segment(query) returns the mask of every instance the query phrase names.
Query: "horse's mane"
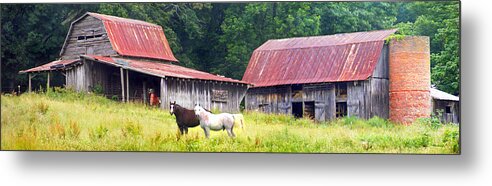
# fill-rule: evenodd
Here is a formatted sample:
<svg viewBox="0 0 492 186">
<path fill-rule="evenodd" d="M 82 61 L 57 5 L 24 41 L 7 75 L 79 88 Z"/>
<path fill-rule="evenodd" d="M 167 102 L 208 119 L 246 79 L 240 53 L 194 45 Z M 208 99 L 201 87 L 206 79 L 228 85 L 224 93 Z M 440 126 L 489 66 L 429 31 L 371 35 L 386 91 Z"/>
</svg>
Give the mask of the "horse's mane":
<svg viewBox="0 0 492 186">
<path fill-rule="evenodd" d="M 180 105 L 175 103 L 174 106 L 179 108 L 189 110 L 194 110 L 192 109 L 188 109 L 184 107 L 183 107 Z M 203 107 L 202 107 L 204 110 L 210 113 L 213 113 L 211 111 Z"/>
</svg>

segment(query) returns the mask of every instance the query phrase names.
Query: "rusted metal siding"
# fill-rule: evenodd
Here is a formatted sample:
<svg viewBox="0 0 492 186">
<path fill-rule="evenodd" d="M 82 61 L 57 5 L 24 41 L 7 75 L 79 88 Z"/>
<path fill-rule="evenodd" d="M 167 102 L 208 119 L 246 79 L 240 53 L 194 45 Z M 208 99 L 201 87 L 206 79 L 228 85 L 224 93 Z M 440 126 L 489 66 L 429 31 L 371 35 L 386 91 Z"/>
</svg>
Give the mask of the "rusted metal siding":
<svg viewBox="0 0 492 186">
<path fill-rule="evenodd" d="M 295 84 L 333 82 L 365 80 L 372 75 L 382 51 L 384 43 L 384 39 L 397 30 L 388 30 L 340 34 L 325 36 L 307 37 L 286 39 L 272 40 L 268 41 L 253 52 L 249 64 L 243 77 L 243 81 L 251 83 L 256 87 Z"/>
<path fill-rule="evenodd" d="M 224 77 L 184 67 L 176 65 L 165 63 L 158 63 L 149 61 L 133 59 L 120 58 L 101 56 L 88 55 L 84 55 L 83 58 L 86 58 L 100 62 L 112 65 L 129 69 L 135 71 L 155 76 L 162 77 L 174 77 L 186 79 L 194 79 L 215 81 L 235 83 L 248 84 L 242 81 Z"/>
</svg>

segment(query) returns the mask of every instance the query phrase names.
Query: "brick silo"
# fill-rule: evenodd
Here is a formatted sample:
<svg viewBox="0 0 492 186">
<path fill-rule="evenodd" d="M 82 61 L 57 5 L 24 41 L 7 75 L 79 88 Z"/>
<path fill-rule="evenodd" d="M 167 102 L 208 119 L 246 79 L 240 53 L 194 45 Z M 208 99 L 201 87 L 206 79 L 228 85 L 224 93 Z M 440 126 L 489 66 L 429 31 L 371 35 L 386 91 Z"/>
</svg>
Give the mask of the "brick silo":
<svg viewBox="0 0 492 186">
<path fill-rule="evenodd" d="M 402 39 L 394 39 L 390 42 L 389 49 L 389 102 L 390 108 L 389 113 L 391 121 L 404 124 L 410 124 L 418 118 L 430 117 L 431 109 L 430 84 L 430 54 L 429 37 L 419 36 L 408 36 Z"/>
</svg>

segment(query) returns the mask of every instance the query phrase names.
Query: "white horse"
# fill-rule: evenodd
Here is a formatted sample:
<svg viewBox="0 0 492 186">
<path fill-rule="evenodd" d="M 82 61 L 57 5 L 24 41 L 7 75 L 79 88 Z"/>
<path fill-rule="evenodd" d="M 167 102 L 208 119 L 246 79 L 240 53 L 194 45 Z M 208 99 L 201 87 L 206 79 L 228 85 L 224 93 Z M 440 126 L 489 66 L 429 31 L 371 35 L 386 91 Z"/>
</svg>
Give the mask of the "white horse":
<svg viewBox="0 0 492 186">
<path fill-rule="evenodd" d="M 199 118 L 200 122 L 200 126 L 201 126 L 205 133 L 206 138 L 209 138 L 210 132 L 210 130 L 218 131 L 221 130 L 225 130 L 227 131 L 229 136 L 231 137 L 235 137 L 235 135 L 233 131 L 234 123 L 234 116 L 231 114 L 227 113 L 213 114 L 205 110 L 205 109 L 198 105 L 196 105 L 194 109 L 195 114 Z"/>
</svg>

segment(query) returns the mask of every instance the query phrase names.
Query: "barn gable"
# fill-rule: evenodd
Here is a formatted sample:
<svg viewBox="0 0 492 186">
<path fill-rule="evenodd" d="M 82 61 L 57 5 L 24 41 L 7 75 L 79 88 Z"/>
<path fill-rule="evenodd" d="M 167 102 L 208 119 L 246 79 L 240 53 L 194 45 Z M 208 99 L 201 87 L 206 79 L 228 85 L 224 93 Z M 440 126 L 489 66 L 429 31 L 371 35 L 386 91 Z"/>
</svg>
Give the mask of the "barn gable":
<svg viewBox="0 0 492 186">
<path fill-rule="evenodd" d="M 107 33 L 101 20 L 87 14 L 72 23 L 66 38 L 60 54 L 61 59 L 78 59 L 80 55 L 94 54 L 110 56 L 111 55 L 117 55 L 117 52 L 113 49 Z"/>
<path fill-rule="evenodd" d="M 384 40 L 390 35 L 397 31 L 393 29 L 389 30 L 362 32 L 324 36 L 305 37 L 273 40 L 267 41 L 253 52 L 249 64 L 243 77 L 243 81 L 251 83 L 256 87 L 260 87 L 280 85 L 313 83 L 335 82 L 365 80 L 368 79 L 373 73 L 378 63 L 384 44 Z"/>
<path fill-rule="evenodd" d="M 143 58 L 167 61 L 179 62 L 174 56 L 168 43 L 162 27 L 158 25 L 142 21 L 100 14 L 88 12 L 83 16 L 73 22 L 67 36 L 64 44 L 60 53 L 61 59 L 72 59 L 77 58 L 81 55 L 121 56 Z"/>
</svg>

